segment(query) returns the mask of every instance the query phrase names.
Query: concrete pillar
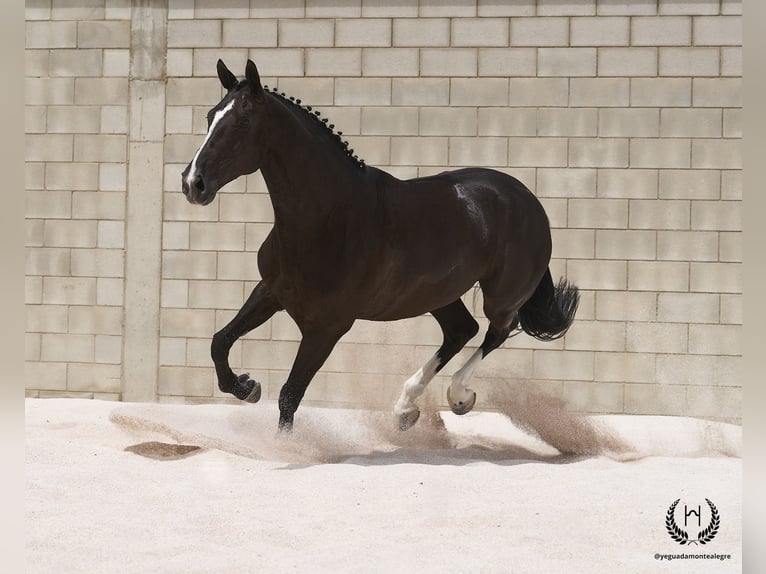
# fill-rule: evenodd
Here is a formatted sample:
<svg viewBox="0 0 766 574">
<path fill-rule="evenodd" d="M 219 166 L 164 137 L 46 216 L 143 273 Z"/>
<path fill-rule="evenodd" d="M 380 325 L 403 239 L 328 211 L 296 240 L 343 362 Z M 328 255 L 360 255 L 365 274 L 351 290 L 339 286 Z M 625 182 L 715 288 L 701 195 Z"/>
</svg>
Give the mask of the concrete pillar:
<svg viewBox="0 0 766 574">
<path fill-rule="evenodd" d="M 159 354 L 159 320 L 160 306 L 164 128 L 165 124 L 165 73 L 168 0 L 135 0 L 132 4 L 129 91 L 129 130 L 126 232 L 125 291 L 124 309 L 125 313 L 122 394 L 124 401 L 155 401 L 157 397 Z"/>
</svg>

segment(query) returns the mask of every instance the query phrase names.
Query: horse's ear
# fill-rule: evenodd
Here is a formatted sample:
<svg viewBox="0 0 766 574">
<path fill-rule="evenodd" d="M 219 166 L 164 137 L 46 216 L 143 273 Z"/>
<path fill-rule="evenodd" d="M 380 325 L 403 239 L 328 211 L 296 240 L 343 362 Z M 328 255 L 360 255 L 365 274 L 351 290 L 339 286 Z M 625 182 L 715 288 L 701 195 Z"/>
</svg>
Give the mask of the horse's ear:
<svg viewBox="0 0 766 574">
<path fill-rule="evenodd" d="M 260 81 L 260 77 L 256 66 L 252 60 L 247 60 L 245 73 L 249 88 L 255 96 L 257 101 L 261 101 L 265 96 L 263 88 Z"/>
<path fill-rule="evenodd" d="M 217 64 L 217 70 L 218 76 L 223 86 L 227 91 L 231 91 L 231 89 L 237 85 L 238 81 L 235 75 L 229 70 L 221 59 L 218 59 Z"/>
</svg>

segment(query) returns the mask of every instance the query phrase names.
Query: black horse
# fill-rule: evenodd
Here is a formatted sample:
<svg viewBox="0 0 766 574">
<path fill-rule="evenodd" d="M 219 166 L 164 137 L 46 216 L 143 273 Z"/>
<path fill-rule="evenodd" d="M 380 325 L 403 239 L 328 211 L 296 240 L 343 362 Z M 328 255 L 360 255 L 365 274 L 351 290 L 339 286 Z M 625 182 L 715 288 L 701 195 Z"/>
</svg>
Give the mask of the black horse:
<svg viewBox="0 0 766 574">
<path fill-rule="evenodd" d="M 234 319 L 213 337 L 211 351 L 220 389 L 244 401 L 257 402 L 261 387 L 246 374 L 234 375 L 228 363 L 229 350 L 237 339 L 285 309 L 303 334 L 294 364 L 279 396 L 280 430 L 290 430 L 299 405 L 312 378 L 356 319 L 390 321 L 431 313 L 443 331 L 443 343 L 434 356 L 407 381 L 395 409 L 402 431 L 415 424 L 420 412 L 414 402 L 434 376 L 478 331 L 478 324 L 460 299 L 478 280 L 489 325 L 484 341 L 465 365 L 454 374 L 447 396 L 453 412 L 461 415 L 473 409 L 477 395 L 467 387 L 476 364 L 519 329 L 543 341 L 561 337 L 571 325 L 579 301 L 578 288 L 562 279 L 554 286 L 548 266 L 552 252 L 548 218 L 536 197 L 517 178 L 489 169 L 464 169 L 403 181 L 360 160 L 320 114 L 296 100 L 262 87 L 256 65 L 248 59 L 245 80 L 239 81 L 220 59 L 216 70 L 227 95 L 208 113 L 208 132 L 199 150 L 182 174 L 182 191 L 192 204 L 210 205 L 220 187 L 240 176 L 262 170 L 274 210 L 275 224 L 258 252 L 258 263 L 262 278 Z"/>
</svg>

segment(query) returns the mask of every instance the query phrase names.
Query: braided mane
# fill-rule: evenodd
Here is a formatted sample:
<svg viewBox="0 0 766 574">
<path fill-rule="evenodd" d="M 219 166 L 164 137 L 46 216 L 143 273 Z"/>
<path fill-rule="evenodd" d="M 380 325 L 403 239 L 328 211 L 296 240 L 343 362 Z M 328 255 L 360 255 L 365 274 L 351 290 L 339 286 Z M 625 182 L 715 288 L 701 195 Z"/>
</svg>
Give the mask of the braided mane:
<svg viewBox="0 0 766 574">
<path fill-rule="evenodd" d="M 320 112 L 307 105 L 305 106 L 301 105 L 301 100 L 287 95 L 283 92 L 279 93 L 276 87 L 269 90 L 269 86 L 263 86 L 264 91 L 277 97 L 284 102 L 300 110 L 324 128 L 329 134 L 333 136 L 333 140 L 340 146 L 345 154 L 356 166 L 362 168 L 366 166 L 365 161 L 354 154 L 354 150 L 349 148 L 349 142 L 342 139 L 343 132 L 334 130 L 334 124 L 328 124 L 328 119 L 323 117 L 320 121 Z"/>
</svg>

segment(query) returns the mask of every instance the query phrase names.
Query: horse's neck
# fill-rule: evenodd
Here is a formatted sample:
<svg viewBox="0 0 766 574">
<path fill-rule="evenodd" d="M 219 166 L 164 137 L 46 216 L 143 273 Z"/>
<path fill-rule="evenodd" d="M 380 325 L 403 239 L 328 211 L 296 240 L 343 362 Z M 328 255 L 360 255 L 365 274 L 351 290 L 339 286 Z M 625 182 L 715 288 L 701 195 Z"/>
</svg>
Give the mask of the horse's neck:
<svg viewBox="0 0 766 574">
<path fill-rule="evenodd" d="M 278 104 L 271 120 L 271 140 L 266 160 L 261 168 L 272 202 L 278 224 L 305 228 L 313 223 L 321 224 L 323 218 L 341 206 L 345 209 L 353 209 L 354 200 L 352 191 L 360 192 L 355 182 L 360 176 L 356 171 L 360 170 L 344 154 L 342 150 L 324 137 L 321 126 L 311 124 L 311 118 L 301 117 L 302 111 L 289 109 L 288 104 Z"/>
</svg>

